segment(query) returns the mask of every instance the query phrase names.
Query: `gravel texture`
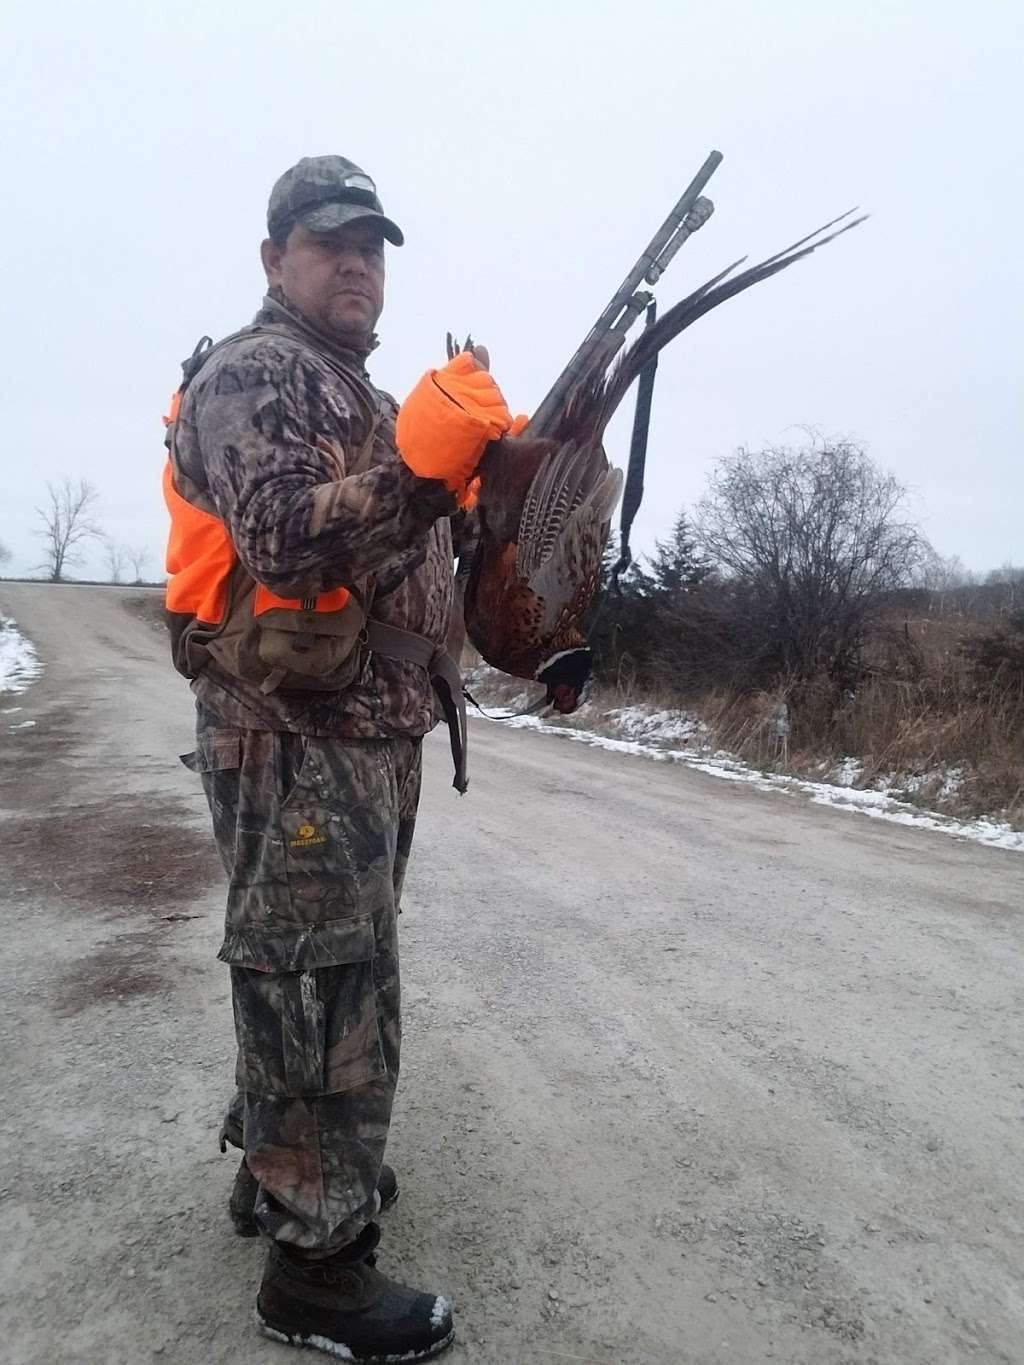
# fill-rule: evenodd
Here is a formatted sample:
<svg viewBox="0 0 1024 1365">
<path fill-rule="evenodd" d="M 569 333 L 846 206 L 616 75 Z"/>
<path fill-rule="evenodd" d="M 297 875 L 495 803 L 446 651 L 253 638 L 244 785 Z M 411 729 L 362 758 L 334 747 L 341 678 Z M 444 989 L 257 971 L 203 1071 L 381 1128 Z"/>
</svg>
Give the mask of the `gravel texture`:
<svg viewBox="0 0 1024 1365">
<path fill-rule="evenodd" d="M 690 770 L 475 722 L 468 797 L 451 792 L 445 736 L 430 739 L 423 810 L 402 923 L 406 1043 L 390 1156 L 403 1194 L 384 1220 L 381 1267 L 454 1299 L 460 1337 L 445 1360 L 483 1365 L 682 1365 L 869 1365 L 1024 1361 L 1024 1122 L 1021 1042 L 1024 869 L 1020 856 L 761 793 Z M 251 1327 L 261 1248 L 233 1236 L 224 1208 L 234 1168 L 214 1141 L 234 1062 L 226 973 L 216 961 L 222 889 L 200 789 L 175 756 L 191 747 L 189 689 L 170 669 L 163 640 L 116 589 L 0 584 L 0 605 L 36 644 L 45 671 L 16 701 L 0 696 L 0 882 L 5 960 L 2 1010 L 6 1099 L 0 1118 L 2 1358 L 23 1365 L 272 1362 L 290 1358 Z"/>
</svg>

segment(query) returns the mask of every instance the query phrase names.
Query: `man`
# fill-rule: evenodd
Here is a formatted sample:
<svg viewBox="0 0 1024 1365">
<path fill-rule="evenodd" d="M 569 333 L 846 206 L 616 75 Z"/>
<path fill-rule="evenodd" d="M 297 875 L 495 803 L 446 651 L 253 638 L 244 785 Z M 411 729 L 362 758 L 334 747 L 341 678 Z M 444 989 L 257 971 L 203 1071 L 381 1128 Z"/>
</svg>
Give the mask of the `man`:
<svg viewBox="0 0 1024 1365">
<path fill-rule="evenodd" d="M 219 956 L 230 968 L 238 1049 L 237 1092 L 221 1136 L 245 1149 L 230 1208 L 239 1232 L 262 1231 L 270 1246 L 257 1306 L 259 1329 L 272 1338 L 364 1362 L 426 1360 L 449 1344 L 455 1332 L 446 1300 L 398 1285 L 375 1268 L 378 1209 L 398 1195 L 394 1173 L 382 1164 L 399 1062 L 400 1035 L 397 912 L 419 795 L 421 740 L 439 718 L 430 674 L 457 690 L 444 656 L 453 591 L 452 515 L 471 498 L 471 481 L 485 446 L 513 425 L 500 391 L 471 354 L 425 376 L 402 409 L 396 444 L 396 404 L 371 386 L 364 367 L 384 301 L 384 243 L 403 244 L 369 177 L 344 157 L 305 158 L 280 178 L 271 193 L 262 259 L 270 288 L 254 324 L 188 363 L 179 408 L 171 414 L 166 492 L 171 513 L 168 603 L 177 666 L 192 679 L 198 711 L 197 750 L 184 761 L 202 776 L 229 885 L 225 940 Z"/>
</svg>

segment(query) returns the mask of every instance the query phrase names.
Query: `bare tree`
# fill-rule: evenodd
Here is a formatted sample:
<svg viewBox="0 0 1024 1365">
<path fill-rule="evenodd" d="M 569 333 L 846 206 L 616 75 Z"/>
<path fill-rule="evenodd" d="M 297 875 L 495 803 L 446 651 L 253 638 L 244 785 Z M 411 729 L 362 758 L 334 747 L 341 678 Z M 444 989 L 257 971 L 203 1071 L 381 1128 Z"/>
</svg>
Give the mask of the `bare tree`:
<svg viewBox="0 0 1024 1365">
<path fill-rule="evenodd" d="M 747 665 L 759 672 L 805 680 L 823 672 L 843 687 L 855 676 L 861 644 L 874 614 L 893 590 L 909 582 L 928 545 L 918 529 L 905 518 L 905 489 L 895 478 L 877 469 L 863 449 L 852 442 L 815 440 L 805 449 L 771 448 L 756 452 L 743 449 L 717 464 L 697 518 L 698 539 L 722 575 L 725 591 L 731 600 L 730 615 L 742 617 Z"/>
<path fill-rule="evenodd" d="M 925 599 L 921 607 L 932 615 L 959 615 L 971 609 L 981 579 L 980 575 L 967 569 L 957 555 L 944 557 L 930 547 L 926 547 L 912 576 L 911 587 L 924 590 Z"/>
<path fill-rule="evenodd" d="M 74 482 L 66 476 L 57 486 L 47 482 L 48 505 L 35 510 L 43 526 L 35 532 L 44 541 L 45 559 L 43 564 L 52 582 L 62 581 L 65 568 L 80 561 L 82 544 L 88 540 L 102 538 L 102 532 L 93 515 L 98 496 L 96 488 L 84 478 Z"/>
<path fill-rule="evenodd" d="M 134 574 L 134 582 L 137 584 L 142 582 L 143 571 L 151 556 L 149 552 L 145 547 L 135 546 L 125 546 L 124 552 Z"/>
<path fill-rule="evenodd" d="M 104 541 L 104 553 L 110 577 L 110 582 L 117 584 L 121 582 L 125 567 L 126 557 L 125 547 L 109 538 Z"/>
<path fill-rule="evenodd" d="M 2 542 L 0 542 L 0 565 L 10 562 L 12 555 L 10 549 Z"/>
<path fill-rule="evenodd" d="M 1001 566 L 986 573 L 984 582 L 988 585 L 1024 585 L 1024 566 L 1017 566 L 1008 561 Z"/>
<path fill-rule="evenodd" d="M 958 555 L 945 557 L 929 547 L 927 551 L 923 553 L 912 577 L 912 586 L 923 588 L 932 593 L 942 595 L 959 588 L 971 586 L 977 581 L 977 575 L 966 569 Z"/>
<path fill-rule="evenodd" d="M 990 571 L 985 576 L 985 586 L 999 590 L 1000 604 L 1003 610 L 1015 611 L 1024 599 L 1024 566 L 1016 566 L 1008 561 L 998 568 Z"/>
</svg>

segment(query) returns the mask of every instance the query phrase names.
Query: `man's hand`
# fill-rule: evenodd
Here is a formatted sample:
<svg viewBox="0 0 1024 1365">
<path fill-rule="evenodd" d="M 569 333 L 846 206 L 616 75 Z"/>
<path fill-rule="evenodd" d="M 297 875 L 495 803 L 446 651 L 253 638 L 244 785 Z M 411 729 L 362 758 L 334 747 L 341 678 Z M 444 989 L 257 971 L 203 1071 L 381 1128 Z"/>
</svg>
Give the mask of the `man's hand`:
<svg viewBox="0 0 1024 1365">
<path fill-rule="evenodd" d="M 500 439 L 515 423 L 500 390 L 488 371 L 490 357 L 485 347 L 475 346 L 454 356 L 442 369 L 428 371 L 401 405 L 396 422 L 396 439 L 401 458 L 419 477 L 439 480 L 463 502 L 487 444 Z"/>
</svg>

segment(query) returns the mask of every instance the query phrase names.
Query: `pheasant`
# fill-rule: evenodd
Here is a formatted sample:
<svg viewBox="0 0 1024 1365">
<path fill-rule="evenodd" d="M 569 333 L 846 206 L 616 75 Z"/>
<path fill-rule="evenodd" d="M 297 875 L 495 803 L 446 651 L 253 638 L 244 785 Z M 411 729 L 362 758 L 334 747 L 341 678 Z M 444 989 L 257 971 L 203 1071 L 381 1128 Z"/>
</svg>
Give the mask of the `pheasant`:
<svg viewBox="0 0 1024 1365">
<path fill-rule="evenodd" d="M 487 446 L 479 468 L 478 538 L 466 573 L 460 560 L 466 633 L 487 662 L 505 673 L 544 684 L 547 703 L 564 714 L 578 708 L 591 673 L 591 654 L 581 627 L 600 580 L 603 553 L 623 481 L 622 473 L 610 465 L 601 442 L 609 420 L 642 369 L 665 345 L 713 308 L 784 269 L 865 220 L 863 216 L 830 232 L 846 213 L 754 267 L 733 276 L 741 258 L 667 311 L 610 369 L 606 358 L 585 371 L 562 405 L 540 428 L 532 422 L 520 437 L 507 436 Z"/>
</svg>

